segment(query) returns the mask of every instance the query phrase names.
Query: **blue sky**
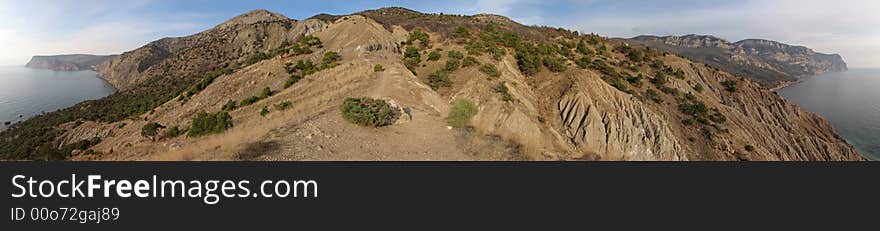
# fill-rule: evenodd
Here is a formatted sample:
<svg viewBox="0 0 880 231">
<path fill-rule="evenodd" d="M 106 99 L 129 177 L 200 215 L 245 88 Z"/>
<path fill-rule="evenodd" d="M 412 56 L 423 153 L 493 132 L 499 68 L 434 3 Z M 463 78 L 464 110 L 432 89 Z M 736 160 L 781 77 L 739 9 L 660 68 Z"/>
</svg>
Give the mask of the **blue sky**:
<svg viewBox="0 0 880 231">
<path fill-rule="evenodd" d="M 0 65 L 22 65 L 33 55 L 72 53 L 112 54 L 130 50 L 162 37 L 189 35 L 209 28 L 239 14 L 255 9 L 267 9 L 295 19 L 303 19 L 319 13 L 344 14 L 387 6 L 401 6 L 425 12 L 438 12 L 460 14 L 491 13 L 501 14 L 525 24 L 557 26 L 614 37 L 630 37 L 643 34 L 664 35 L 679 34 L 711 34 L 734 41 L 746 38 L 765 38 L 810 47 L 822 52 L 842 54 L 851 67 L 880 67 L 880 12 L 880 1 L 868 0 L 676 0 L 507 0 L 397 1 L 329 0 L 314 1 L 224 0 L 192 0 L 184 1 L 160 0 L 0 0 Z"/>
</svg>

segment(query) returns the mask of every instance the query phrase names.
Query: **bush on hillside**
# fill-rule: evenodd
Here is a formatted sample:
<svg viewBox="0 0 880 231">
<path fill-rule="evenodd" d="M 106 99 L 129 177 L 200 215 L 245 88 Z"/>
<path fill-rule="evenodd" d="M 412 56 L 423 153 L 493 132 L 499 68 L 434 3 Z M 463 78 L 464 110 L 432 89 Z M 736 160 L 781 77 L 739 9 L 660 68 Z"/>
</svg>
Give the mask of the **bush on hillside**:
<svg viewBox="0 0 880 231">
<path fill-rule="evenodd" d="M 155 139 L 159 129 L 166 128 L 162 125 L 154 122 L 150 122 L 143 126 L 141 130 L 141 135 L 146 138 L 150 138 L 150 139 L 155 141 Z"/>
<path fill-rule="evenodd" d="M 499 77 L 502 75 L 494 64 L 486 64 L 482 66 L 481 65 L 480 71 L 487 75 L 491 77 Z"/>
<path fill-rule="evenodd" d="M 428 61 L 435 61 L 439 60 L 442 56 L 439 52 L 435 51 L 433 51 L 428 54 Z"/>
<path fill-rule="evenodd" d="M 469 124 L 473 116 L 477 114 L 479 109 L 476 104 L 468 100 L 464 99 L 460 99 L 455 102 L 452 107 L 447 117 L 447 121 L 449 125 L 453 127 L 460 128 L 465 126 Z"/>
<path fill-rule="evenodd" d="M 209 113 L 201 112 L 196 115 L 192 122 L 192 125 L 188 133 L 188 137 L 197 137 L 212 134 L 221 133 L 233 126 L 232 119 L 228 112 L 222 111 L 215 113 Z"/>
<path fill-rule="evenodd" d="M 450 87 L 452 86 L 452 82 L 449 78 L 448 76 L 448 72 L 444 70 L 439 70 L 429 75 L 427 84 L 434 90 L 438 90 L 439 88 L 446 87 Z"/>
<path fill-rule="evenodd" d="M 383 100 L 361 97 L 363 98 L 346 98 L 340 106 L 340 110 L 343 118 L 349 122 L 363 126 L 369 126 L 376 127 L 388 125 L 391 121 L 392 117 L 392 113 L 391 106 Z"/>
<path fill-rule="evenodd" d="M 464 58 L 464 54 L 458 51 L 452 50 L 447 53 L 447 56 L 452 59 L 462 59 Z"/>
<path fill-rule="evenodd" d="M 480 65 L 480 62 L 475 58 L 471 56 L 468 56 L 462 60 L 462 67 L 468 67 Z"/>
<path fill-rule="evenodd" d="M 256 96 L 250 96 L 252 97 L 248 97 L 242 100 L 239 105 L 242 107 L 251 105 L 255 103 L 260 100 L 260 98 Z"/>
<path fill-rule="evenodd" d="M 457 59 L 450 59 L 446 61 L 444 68 L 444 70 L 449 71 L 449 72 L 454 71 L 458 69 L 460 65 L 460 61 Z"/>
</svg>

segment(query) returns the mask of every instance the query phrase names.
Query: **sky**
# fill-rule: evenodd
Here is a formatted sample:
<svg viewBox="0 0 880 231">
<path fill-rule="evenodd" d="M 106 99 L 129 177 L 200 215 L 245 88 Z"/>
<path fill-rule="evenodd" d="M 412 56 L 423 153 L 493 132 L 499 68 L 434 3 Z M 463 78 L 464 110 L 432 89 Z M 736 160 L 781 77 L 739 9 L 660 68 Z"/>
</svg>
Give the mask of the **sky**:
<svg viewBox="0 0 880 231">
<path fill-rule="evenodd" d="M 880 68 L 880 1 L 872 0 L 615 0 L 455 0 L 448 1 L 404 0 L 381 0 L 377 1 L 347 0 L 296 1 L 292 0 L 98 0 L 0 0 L 0 65 L 23 65 L 34 55 L 45 55 L 78 53 L 93 54 L 116 54 L 132 50 L 156 39 L 189 35 L 208 29 L 230 18 L 254 9 L 266 9 L 296 19 L 303 19 L 319 13 L 344 14 L 388 6 L 400 6 L 429 13 L 465 14 L 492 13 L 507 16 L 523 24 L 554 26 L 612 37 L 631 37 L 644 34 L 658 35 L 710 34 L 733 41 L 749 38 L 769 39 L 795 45 L 803 45 L 820 52 L 841 54 L 850 67 Z"/>
</svg>

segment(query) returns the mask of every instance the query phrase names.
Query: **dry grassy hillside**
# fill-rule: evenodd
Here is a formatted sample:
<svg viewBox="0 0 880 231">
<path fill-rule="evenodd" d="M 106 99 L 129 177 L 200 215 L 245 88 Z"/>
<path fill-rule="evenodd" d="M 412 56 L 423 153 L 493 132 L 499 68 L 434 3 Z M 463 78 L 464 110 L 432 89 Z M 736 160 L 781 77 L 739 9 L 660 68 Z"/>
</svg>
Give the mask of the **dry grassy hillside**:
<svg viewBox="0 0 880 231">
<path fill-rule="evenodd" d="M 67 144 L 99 137 L 101 141 L 87 150 L 75 150 L 74 160 L 561 160 L 860 160 L 864 159 L 835 134 L 829 123 L 749 81 L 683 58 L 590 35 L 583 35 L 562 29 L 524 26 L 497 15 L 462 16 L 425 14 L 398 8 L 388 8 L 344 16 L 324 16 L 302 21 L 286 20 L 275 14 L 247 14 L 199 35 L 209 37 L 218 31 L 244 36 L 241 31 L 227 28 L 270 28 L 272 55 L 251 64 L 244 58 L 207 57 L 204 62 L 246 63 L 212 78 L 191 94 L 184 94 L 139 116 L 113 122 L 67 123 L 60 141 Z M 379 127 L 361 126 L 348 122 L 340 112 L 340 106 L 347 97 L 368 97 L 387 101 L 395 114 L 391 123 Z M 140 50 L 126 54 L 104 68 L 117 75 L 117 84 L 141 81 L 146 72 L 131 68 L 146 61 Z M 201 113 L 228 113 L 232 126 L 220 132 L 193 136 L 194 120 Z M 461 127 L 449 118 L 464 101 L 475 103 L 478 112 Z M 191 48 L 179 51 L 166 47 L 167 56 L 204 54 L 208 51 Z M 233 39 L 217 45 L 234 51 L 241 45 Z M 161 124 L 156 134 L 144 134 L 145 128 L 154 123 Z M 281 26 L 254 26 L 276 21 L 286 22 Z M 180 130 L 179 134 L 171 134 L 172 127 Z"/>
</svg>

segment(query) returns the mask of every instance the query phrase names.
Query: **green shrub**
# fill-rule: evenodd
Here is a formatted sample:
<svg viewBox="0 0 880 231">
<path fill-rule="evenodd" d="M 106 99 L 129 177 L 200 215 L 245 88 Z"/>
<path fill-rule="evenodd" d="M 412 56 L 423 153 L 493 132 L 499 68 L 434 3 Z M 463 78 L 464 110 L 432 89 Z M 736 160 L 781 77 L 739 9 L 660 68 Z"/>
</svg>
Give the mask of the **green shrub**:
<svg viewBox="0 0 880 231">
<path fill-rule="evenodd" d="M 178 126 L 174 126 L 169 129 L 164 133 L 163 132 L 163 137 L 168 138 L 173 138 L 177 137 L 182 134 Z"/>
<path fill-rule="evenodd" d="M 627 78 L 626 81 L 635 86 L 640 87 L 642 86 L 642 82 L 641 80 L 645 77 L 641 74 L 638 74 L 638 75 Z"/>
<path fill-rule="evenodd" d="M 567 70 L 567 67 L 563 59 L 558 57 L 546 57 L 543 59 L 543 63 L 550 71 L 555 72 L 563 72 Z"/>
<path fill-rule="evenodd" d="M 222 111 L 232 111 L 236 109 L 237 109 L 237 105 L 235 101 L 231 100 L 230 100 L 222 107 Z"/>
<path fill-rule="evenodd" d="M 464 58 L 462 62 L 462 67 L 468 67 L 475 66 L 480 64 L 478 60 L 476 58 L 469 56 L 465 58 Z"/>
<path fill-rule="evenodd" d="M 259 114 L 264 117 L 270 113 L 269 109 L 268 108 L 264 106 L 261 110 Z"/>
<path fill-rule="evenodd" d="M 315 46 L 322 47 L 323 45 L 322 41 L 317 37 L 309 35 L 307 35 L 303 37 L 300 42 L 305 45 L 310 46 Z"/>
<path fill-rule="evenodd" d="M 647 89 L 644 95 L 644 97 L 656 103 L 662 103 L 663 101 L 663 100 L 660 96 L 656 90 L 652 89 Z"/>
<path fill-rule="evenodd" d="M 421 62 L 421 56 L 420 52 L 418 48 L 411 46 L 409 46 L 405 48 L 404 54 L 404 58 L 415 58 Z"/>
<path fill-rule="evenodd" d="M 508 87 L 503 82 L 494 86 L 493 89 L 495 92 L 500 94 L 503 101 L 512 101 L 513 99 L 514 98 L 510 95 Z"/>
<path fill-rule="evenodd" d="M 446 61 L 444 68 L 444 70 L 451 72 L 456 70 L 458 69 L 460 65 L 460 61 L 457 59 L 450 59 Z"/>
<path fill-rule="evenodd" d="M 272 57 L 267 54 L 262 52 L 258 52 L 253 55 L 246 61 L 246 65 L 251 65 L 270 58 Z"/>
<path fill-rule="evenodd" d="M 672 73 L 675 78 L 683 80 L 685 78 L 685 74 L 683 70 L 679 69 L 677 69 Z"/>
<path fill-rule="evenodd" d="M 361 98 L 346 98 L 340 107 L 340 110 L 343 118 L 349 122 L 363 126 L 370 126 L 377 127 L 387 125 L 391 122 L 392 116 L 392 111 L 390 105 L 383 100 L 368 98 L 365 97 Z"/>
<path fill-rule="evenodd" d="M 412 46 L 410 46 L 405 49 L 403 61 L 405 66 L 412 72 L 415 74 L 415 69 L 421 61 L 421 56 L 418 49 Z"/>
<path fill-rule="evenodd" d="M 704 90 L 704 88 L 702 84 L 697 83 L 694 87 L 694 90 L 699 93 L 703 92 Z"/>
<path fill-rule="evenodd" d="M 458 128 L 464 127 L 470 123 L 472 117 L 478 113 L 478 109 L 477 105 L 470 101 L 464 99 L 460 99 L 455 102 L 452 107 L 447 117 L 447 121 L 450 126 Z"/>
<path fill-rule="evenodd" d="M 428 61 L 435 61 L 439 60 L 442 56 L 439 52 L 435 51 L 433 51 L 428 54 Z"/>
<path fill-rule="evenodd" d="M 248 97 L 242 100 L 239 104 L 242 107 L 251 105 L 255 103 L 260 100 L 260 98 L 256 96 L 250 96 L 252 97 Z"/>
<path fill-rule="evenodd" d="M 747 145 L 743 148 L 748 152 L 753 152 L 755 149 L 755 147 L 751 145 Z"/>
<path fill-rule="evenodd" d="M 470 32 L 466 28 L 462 26 L 457 26 L 459 27 L 456 27 L 452 34 L 452 37 L 455 38 L 466 38 L 470 36 Z"/>
<path fill-rule="evenodd" d="M 487 75 L 491 77 L 499 77 L 501 74 L 498 70 L 494 64 L 486 64 L 482 66 L 481 65 L 480 71 Z"/>
<path fill-rule="evenodd" d="M 410 33 L 407 43 L 410 44 L 416 40 L 420 41 L 422 46 L 427 46 L 429 43 L 429 35 L 426 33 L 420 30 L 416 29 Z"/>
<path fill-rule="evenodd" d="M 295 74 L 289 77 L 285 83 L 284 88 L 285 89 L 289 88 L 290 87 L 295 84 L 303 78 L 299 75 L 295 75 Z"/>
<path fill-rule="evenodd" d="M 378 64 L 374 65 L 374 69 L 373 67 L 374 72 L 383 72 L 385 69 L 381 64 Z"/>
<path fill-rule="evenodd" d="M 493 59 L 499 61 L 503 58 L 504 55 L 506 55 L 506 50 L 503 48 L 496 46 L 493 45 L 493 46 L 488 47 L 487 50 L 492 56 Z"/>
<path fill-rule="evenodd" d="M 281 111 L 289 109 L 291 106 L 292 108 L 292 102 L 288 101 L 286 101 L 276 104 L 273 106 L 275 110 Z"/>
<path fill-rule="evenodd" d="M 189 137 L 197 137 L 212 134 L 221 133 L 233 126 L 232 119 L 228 112 L 222 111 L 215 113 L 209 113 L 201 112 L 196 115 L 192 122 L 192 126 L 189 131 L 188 134 Z"/>
<path fill-rule="evenodd" d="M 515 56 L 518 65 L 521 71 L 526 75 L 532 75 L 536 74 L 540 71 L 540 67 L 542 64 L 542 60 L 540 56 L 536 54 L 517 49 Z"/>
<path fill-rule="evenodd" d="M 726 80 L 721 82 L 722 86 L 724 87 L 726 91 L 732 92 L 736 92 L 737 90 L 737 85 L 738 85 L 737 81 L 731 80 Z"/>
<path fill-rule="evenodd" d="M 653 79 L 652 77 L 651 83 L 655 85 L 656 86 L 663 86 L 668 83 L 668 80 L 664 73 L 657 73 Z"/>
<path fill-rule="evenodd" d="M 591 66 L 592 62 L 592 59 L 588 56 L 584 56 L 579 59 L 575 60 L 576 65 L 580 68 L 583 69 L 585 69 Z"/>
<path fill-rule="evenodd" d="M 261 92 L 260 99 L 265 99 L 273 95 L 273 94 L 272 90 L 268 87 L 265 87 Z"/>
<path fill-rule="evenodd" d="M 141 130 L 141 135 L 144 137 L 149 138 L 153 140 L 155 140 L 155 136 L 158 134 L 158 130 L 164 128 L 166 128 L 162 125 L 154 122 L 150 122 L 143 126 Z"/>
<path fill-rule="evenodd" d="M 434 90 L 438 90 L 439 88 L 446 87 L 450 87 L 452 86 L 452 82 L 448 77 L 448 72 L 444 70 L 439 70 L 429 75 L 427 84 Z"/>
<path fill-rule="evenodd" d="M 458 51 L 452 50 L 447 53 L 447 56 L 452 59 L 462 59 L 464 58 L 464 54 Z"/>
<path fill-rule="evenodd" d="M 471 40 L 465 47 L 466 52 L 467 50 L 468 55 L 480 56 L 485 52 L 485 48 L 482 43 L 476 40 Z"/>
<path fill-rule="evenodd" d="M 341 61 L 341 57 L 337 52 L 331 51 L 326 53 L 325 53 L 322 58 L 322 65 L 329 66 L 331 66 L 331 64 L 335 64 L 336 62 Z"/>
</svg>

